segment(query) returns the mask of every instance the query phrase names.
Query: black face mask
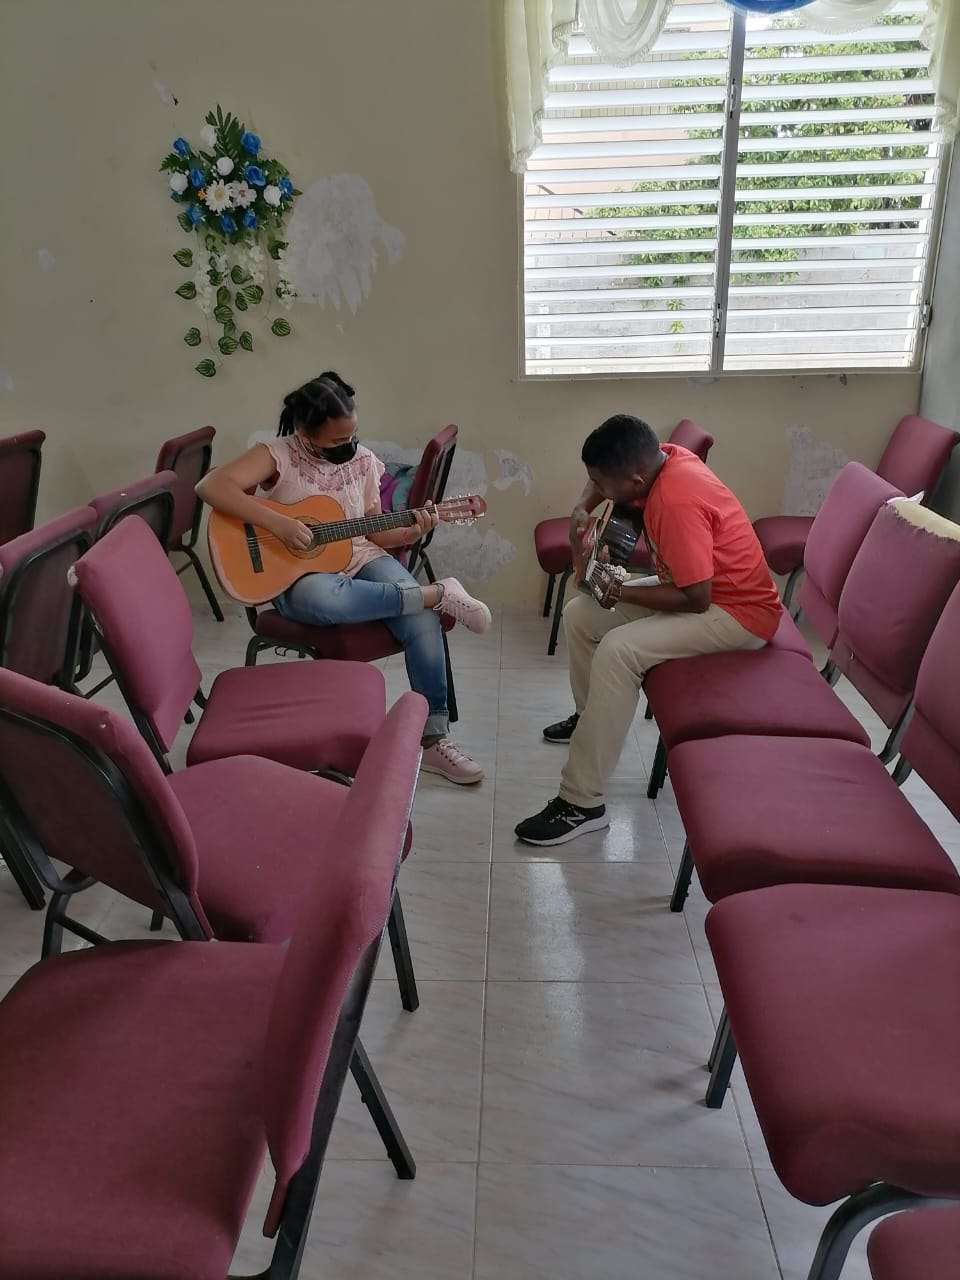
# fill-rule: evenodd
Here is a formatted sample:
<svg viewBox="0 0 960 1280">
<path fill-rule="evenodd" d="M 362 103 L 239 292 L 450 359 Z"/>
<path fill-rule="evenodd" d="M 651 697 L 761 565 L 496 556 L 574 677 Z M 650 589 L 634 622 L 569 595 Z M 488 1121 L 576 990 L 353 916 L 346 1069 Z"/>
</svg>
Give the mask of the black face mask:
<svg viewBox="0 0 960 1280">
<path fill-rule="evenodd" d="M 349 441 L 333 447 L 320 449 L 321 456 L 330 463 L 339 464 L 347 463 L 353 459 L 357 452 L 358 444 L 356 437 Z"/>
</svg>

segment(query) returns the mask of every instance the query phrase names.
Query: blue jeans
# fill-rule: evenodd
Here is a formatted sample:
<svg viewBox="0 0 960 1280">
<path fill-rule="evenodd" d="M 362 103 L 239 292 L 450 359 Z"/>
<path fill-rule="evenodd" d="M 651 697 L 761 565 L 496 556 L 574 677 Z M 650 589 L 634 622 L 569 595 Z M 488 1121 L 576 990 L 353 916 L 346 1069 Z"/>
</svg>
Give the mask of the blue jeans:
<svg viewBox="0 0 960 1280">
<path fill-rule="evenodd" d="M 421 589 L 415 578 L 389 553 L 370 562 L 352 578 L 339 573 L 313 573 L 303 577 L 274 602 L 280 613 L 290 620 L 314 626 L 345 624 L 382 620 L 403 648 L 410 687 L 426 698 L 430 707 L 424 735 L 446 735 L 449 726 L 445 656 L 440 621 L 435 611 L 423 607 Z"/>
</svg>

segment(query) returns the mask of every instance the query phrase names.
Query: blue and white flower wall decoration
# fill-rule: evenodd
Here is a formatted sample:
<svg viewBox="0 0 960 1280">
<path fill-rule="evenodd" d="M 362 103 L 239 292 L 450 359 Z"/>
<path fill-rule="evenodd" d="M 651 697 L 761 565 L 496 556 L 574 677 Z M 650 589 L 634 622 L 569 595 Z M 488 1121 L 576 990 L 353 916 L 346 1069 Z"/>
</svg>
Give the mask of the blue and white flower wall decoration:
<svg viewBox="0 0 960 1280">
<path fill-rule="evenodd" d="M 159 168 L 168 173 L 171 198 L 181 207 L 177 220 L 184 233 L 197 233 L 198 249 L 183 247 L 172 255 L 180 266 L 194 273 L 175 290 L 179 298 L 196 303 L 203 316 L 203 329 L 192 325 L 182 337 L 188 347 L 199 347 L 205 338 L 212 351 L 225 358 L 240 350 L 253 351 L 254 341 L 247 312 L 266 302 L 264 319 L 269 322 L 275 304 L 289 311 L 296 294 L 284 271 L 285 221 L 299 193 L 282 163 L 263 154 L 261 139 L 219 106 L 207 115 L 198 149 L 179 136 Z M 279 315 L 269 325 L 271 333 L 281 338 L 291 334 L 290 321 Z M 216 376 L 218 361 L 206 357 L 194 367 L 204 378 Z"/>
</svg>

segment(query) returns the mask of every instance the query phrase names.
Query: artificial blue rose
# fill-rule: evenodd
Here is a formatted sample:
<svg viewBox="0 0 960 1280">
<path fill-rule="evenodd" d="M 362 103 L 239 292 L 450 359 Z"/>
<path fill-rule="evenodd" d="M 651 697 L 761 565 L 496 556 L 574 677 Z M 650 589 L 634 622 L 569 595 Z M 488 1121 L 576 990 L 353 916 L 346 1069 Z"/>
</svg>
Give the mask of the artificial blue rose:
<svg viewBox="0 0 960 1280">
<path fill-rule="evenodd" d="M 235 219 L 229 214 L 223 214 L 220 218 L 220 225 L 223 232 L 229 235 L 237 231 L 237 225 Z"/>
<path fill-rule="evenodd" d="M 259 151 L 261 144 L 261 140 L 259 136 L 249 131 L 243 134 L 241 140 L 241 147 L 248 153 L 255 156 Z"/>
<path fill-rule="evenodd" d="M 192 205 L 188 210 L 186 215 L 191 225 L 195 227 L 196 225 L 204 220 L 204 212 L 198 205 Z"/>
<path fill-rule="evenodd" d="M 189 157 L 191 153 L 191 149 L 189 143 L 182 137 L 178 137 L 173 144 L 173 149 L 177 154 L 183 158 Z"/>
<path fill-rule="evenodd" d="M 196 189 L 200 189 L 205 185 L 206 176 L 201 168 L 195 167 L 190 170 L 189 177 L 191 185 Z"/>
<path fill-rule="evenodd" d="M 280 179 L 278 184 L 281 192 L 284 197 L 290 197 L 293 195 L 294 189 L 292 182 L 287 176 Z"/>
<path fill-rule="evenodd" d="M 242 219 L 242 224 L 245 229 L 255 229 L 257 225 L 257 217 L 255 213 L 252 209 L 247 209 L 244 213 Z"/>
<path fill-rule="evenodd" d="M 246 180 L 251 186 L 258 187 L 264 187 L 266 184 L 266 177 L 262 170 L 258 166 L 252 165 L 247 165 L 244 171 L 244 176 Z"/>
</svg>

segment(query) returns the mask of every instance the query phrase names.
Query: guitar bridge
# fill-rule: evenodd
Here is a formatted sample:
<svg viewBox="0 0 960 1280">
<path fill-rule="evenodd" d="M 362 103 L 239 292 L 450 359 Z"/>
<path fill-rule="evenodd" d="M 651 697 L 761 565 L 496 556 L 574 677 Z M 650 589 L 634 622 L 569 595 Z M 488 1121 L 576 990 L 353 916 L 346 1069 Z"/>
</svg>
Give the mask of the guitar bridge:
<svg viewBox="0 0 960 1280">
<path fill-rule="evenodd" d="M 244 527 L 245 535 L 252 568 L 255 573 L 263 573 L 263 564 L 260 546 L 257 537 L 255 527 L 251 524 L 245 522 Z"/>
</svg>

